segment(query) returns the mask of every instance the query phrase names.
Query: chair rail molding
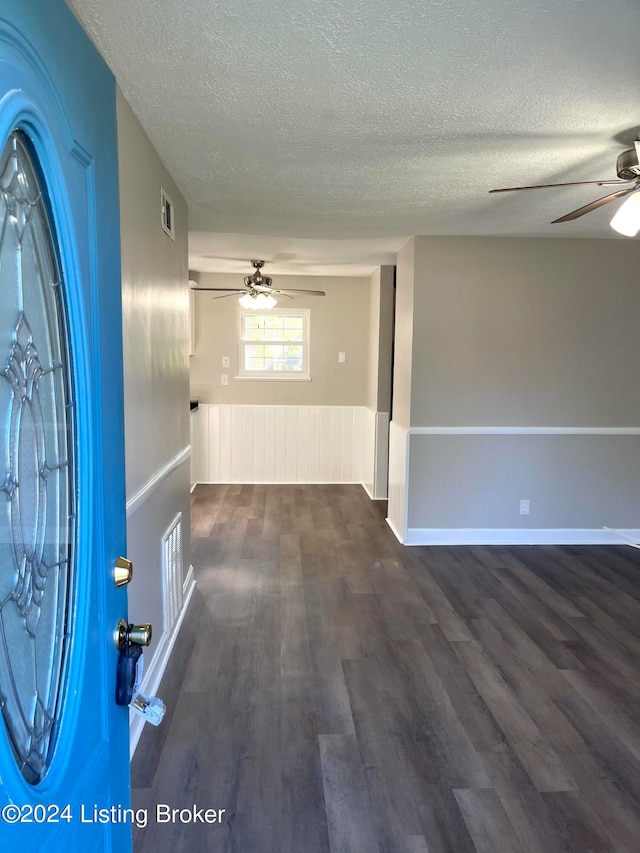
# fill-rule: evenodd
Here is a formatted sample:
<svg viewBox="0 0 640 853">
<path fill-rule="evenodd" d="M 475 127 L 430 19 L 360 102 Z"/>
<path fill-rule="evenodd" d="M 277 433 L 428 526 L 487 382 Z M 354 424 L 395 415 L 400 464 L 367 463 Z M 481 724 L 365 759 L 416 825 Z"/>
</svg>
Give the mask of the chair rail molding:
<svg viewBox="0 0 640 853">
<path fill-rule="evenodd" d="M 413 435 L 640 435 L 640 427 L 602 427 L 566 426 L 562 427 L 554 426 L 423 426 L 423 427 L 410 427 L 408 434 Z"/>
<path fill-rule="evenodd" d="M 189 459 L 192 451 L 191 445 L 187 445 L 186 447 L 170 460 L 149 479 L 142 488 L 129 499 L 126 504 L 126 514 L 128 518 L 136 512 L 170 474 Z"/>
</svg>

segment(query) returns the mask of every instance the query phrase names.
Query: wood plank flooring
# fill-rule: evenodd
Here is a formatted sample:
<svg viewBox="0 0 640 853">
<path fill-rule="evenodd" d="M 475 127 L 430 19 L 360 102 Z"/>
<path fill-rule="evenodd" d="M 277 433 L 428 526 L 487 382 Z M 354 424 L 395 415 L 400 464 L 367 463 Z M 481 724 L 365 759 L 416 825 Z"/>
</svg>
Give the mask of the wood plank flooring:
<svg viewBox="0 0 640 853">
<path fill-rule="evenodd" d="M 131 767 L 135 808 L 199 806 L 226 810 L 221 825 L 150 823 L 134 832 L 135 852 L 302 853 L 639 853 L 640 837 L 640 550 L 625 547 L 401 547 L 384 522 L 385 503 L 371 502 L 359 486 L 198 486 L 192 499 L 193 559 L 198 587 L 159 692 L 169 708 L 160 728 L 146 727 Z"/>
</svg>

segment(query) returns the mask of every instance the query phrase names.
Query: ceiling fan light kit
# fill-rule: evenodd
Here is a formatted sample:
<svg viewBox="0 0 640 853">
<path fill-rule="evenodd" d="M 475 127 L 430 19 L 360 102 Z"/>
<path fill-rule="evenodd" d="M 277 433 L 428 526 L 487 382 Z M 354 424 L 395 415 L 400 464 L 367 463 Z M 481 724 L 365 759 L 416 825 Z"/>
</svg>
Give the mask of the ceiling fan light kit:
<svg viewBox="0 0 640 853">
<path fill-rule="evenodd" d="M 611 227 L 619 233 L 625 236 L 634 237 L 640 230 L 640 193 L 636 192 L 627 199 L 620 207 L 610 222 Z"/>
<path fill-rule="evenodd" d="M 489 193 L 507 192 L 569 186 L 589 185 L 606 186 L 628 184 L 633 184 L 619 189 L 603 197 L 595 200 L 557 219 L 553 220 L 552 224 L 562 223 L 576 219 L 602 206 L 625 196 L 632 194 L 630 198 L 625 201 L 611 221 L 611 227 L 625 236 L 634 237 L 640 229 L 640 137 L 634 141 L 634 148 L 622 152 L 617 158 L 616 167 L 618 179 L 595 181 L 584 181 L 494 189 Z"/>
<path fill-rule="evenodd" d="M 277 301 L 274 297 L 267 293 L 262 293 L 248 292 L 240 297 L 238 301 L 241 306 L 246 309 L 257 310 L 268 310 L 274 307 L 277 303 Z"/>
</svg>

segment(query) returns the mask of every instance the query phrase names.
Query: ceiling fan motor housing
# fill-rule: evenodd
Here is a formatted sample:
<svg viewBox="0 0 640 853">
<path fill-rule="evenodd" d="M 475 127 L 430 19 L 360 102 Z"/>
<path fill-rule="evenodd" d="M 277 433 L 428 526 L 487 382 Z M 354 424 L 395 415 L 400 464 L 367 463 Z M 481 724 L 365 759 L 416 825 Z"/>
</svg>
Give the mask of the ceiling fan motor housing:
<svg viewBox="0 0 640 853">
<path fill-rule="evenodd" d="M 638 155 L 636 149 L 630 149 L 623 152 L 618 156 L 617 161 L 616 169 L 618 177 L 622 180 L 626 180 L 630 181 L 640 177 L 640 165 L 638 159 Z"/>
<path fill-rule="evenodd" d="M 261 289 L 270 289 L 272 286 L 272 278 L 268 276 L 264 276 L 259 273 L 254 273 L 253 275 L 244 277 L 244 282 L 246 287 L 251 289 L 257 287 Z"/>
</svg>

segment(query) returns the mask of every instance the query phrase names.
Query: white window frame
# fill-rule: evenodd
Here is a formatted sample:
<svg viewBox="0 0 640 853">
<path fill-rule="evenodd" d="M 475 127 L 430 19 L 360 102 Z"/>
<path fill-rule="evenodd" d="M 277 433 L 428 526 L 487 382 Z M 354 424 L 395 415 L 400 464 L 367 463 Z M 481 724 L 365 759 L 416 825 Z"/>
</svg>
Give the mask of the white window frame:
<svg viewBox="0 0 640 853">
<path fill-rule="evenodd" d="M 257 311 L 239 308 L 238 313 L 238 375 L 234 378 L 238 380 L 251 381 L 311 381 L 310 368 L 310 309 L 272 309 L 265 311 Z M 243 340 L 243 321 L 245 316 L 257 316 L 294 316 L 303 318 L 303 339 L 300 343 L 303 348 L 303 368 L 302 372 L 272 371 L 247 371 L 244 367 L 245 361 L 244 350 L 245 346 L 255 342 Z M 271 343 L 278 343 L 276 340 Z"/>
</svg>

